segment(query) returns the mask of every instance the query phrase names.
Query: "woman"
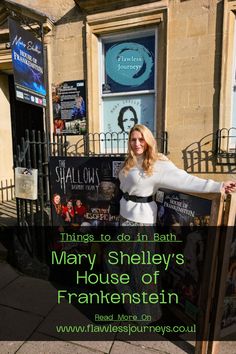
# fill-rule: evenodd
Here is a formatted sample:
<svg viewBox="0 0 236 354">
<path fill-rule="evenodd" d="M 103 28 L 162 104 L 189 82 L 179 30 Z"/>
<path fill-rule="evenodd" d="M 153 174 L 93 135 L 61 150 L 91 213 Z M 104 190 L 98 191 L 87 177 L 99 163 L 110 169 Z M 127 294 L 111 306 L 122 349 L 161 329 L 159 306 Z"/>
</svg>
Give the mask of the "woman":
<svg viewBox="0 0 236 354">
<path fill-rule="evenodd" d="M 73 222 L 75 213 L 74 212 L 73 204 L 72 200 L 68 200 L 70 201 L 67 201 L 66 207 L 65 205 L 63 208 L 62 214 L 65 219 L 66 224 L 67 223 L 71 223 Z"/>
<path fill-rule="evenodd" d="M 59 194 L 55 193 L 53 196 L 52 201 L 52 221 L 54 226 L 59 226 L 63 225 L 62 210 L 61 198 Z"/>
<path fill-rule="evenodd" d="M 156 223 L 157 210 L 157 206 L 152 197 L 159 188 L 168 188 L 183 192 L 191 192 L 206 193 L 223 192 L 227 193 L 236 191 L 236 182 L 230 181 L 221 183 L 210 180 L 203 179 L 193 176 L 178 168 L 165 156 L 157 153 L 155 139 L 149 129 L 143 125 L 137 124 L 130 130 L 128 142 L 128 154 L 123 167 L 119 174 L 120 184 L 120 188 L 123 192 L 123 196 L 120 202 L 120 207 L 121 223 L 130 224 L 145 224 L 152 225 Z"/>
<path fill-rule="evenodd" d="M 77 223 L 81 224 L 84 220 L 84 216 L 86 213 L 87 212 L 86 207 L 85 207 L 80 199 L 78 199 L 76 200 L 75 211 L 75 219 Z"/>
<path fill-rule="evenodd" d="M 78 93 L 75 98 L 75 103 L 73 109 L 72 107 L 71 118 L 74 119 L 80 119 L 80 120 L 85 117 L 85 110 L 86 112 L 85 106 L 85 102 L 82 96 L 80 96 L 80 93 Z"/>
<path fill-rule="evenodd" d="M 150 130 L 143 125 L 137 124 L 131 130 L 129 134 L 128 145 L 128 155 L 119 174 L 120 184 L 120 188 L 123 193 L 120 203 L 120 216 L 121 226 L 137 226 L 141 234 L 150 235 L 154 232 L 153 226 L 156 222 L 157 212 L 157 206 L 155 201 L 153 201 L 153 196 L 159 188 L 168 188 L 185 192 L 200 192 L 204 193 L 217 192 L 232 192 L 236 190 L 236 183 L 231 181 L 222 183 L 203 179 L 193 176 L 178 168 L 166 157 L 156 152 L 156 147 L 155 140 Z M 155 264 L 149 263 L 149 265 L 136 264 L 132 265 L 128 264 L 117 265 L 112 268 L 112 272 L 130 274 L 131 282 L 123 286 L 118 285 L 119 291 L 129 293 L 158 293 L 161 291 L 160 280 L 154 284 L 153 280 L 150 284 L 143 284 L 141 280 L 144 274 L 154 274 L 158 268 Z M 152 318 L 146 322 L 156 322 L 161 316 L 161 309 L 160 304 L 142 303 L 137 304 L 129 303 L 123 304 L 128 313 L 133 314 L 140 315 L 144 313 Z M 137 254 L 152 254 L 158 253 L 157 244 L 153 242 L 131 242 L 127 248 L 127 244 L 116 244 L 116 248 L 121 252 L 129 253 L 131 256 Z M 132 233 L 132 227 L 128 228 L 125 233 Z"/>
<path fill-rule="evenodd" d="M 59 118 L 58 118 L 54 120 L 54 134 L 62 134 L 63 130 L 65 129 L 65 125 L 63 120 Z"/>
<path fill-rule="evenodd" d="M 128 133 L 131 128 L 136 124 L 138 123 L 137 113 L 136 113 L 135 109 L 131 106 L 125 106 L 123 107 L 122 107 L 119 113 L 118 120 L 118 125 L 121 129 L 121 133 L 125 133 L 124 132 Z"/>
</svg>

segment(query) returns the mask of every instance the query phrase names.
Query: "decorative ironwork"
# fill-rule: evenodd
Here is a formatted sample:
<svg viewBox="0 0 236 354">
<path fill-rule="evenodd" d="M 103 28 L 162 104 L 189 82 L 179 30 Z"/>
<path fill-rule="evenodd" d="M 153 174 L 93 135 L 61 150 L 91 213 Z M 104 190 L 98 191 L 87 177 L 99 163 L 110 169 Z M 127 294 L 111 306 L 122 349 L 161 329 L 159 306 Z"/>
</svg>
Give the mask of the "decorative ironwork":
<svg viewBox="0 0 236 354">
<path fill-rule="evenodd" d="M 198 141 L 196 141 L 187 146 L 183 151 L 183 156 L 184 168 L 187 172 L 192 173 L 204 173 L 211 174 L 209 173 L 220 174 L 228 174 L 235 173 L 236 165 L 236 155 L 235 142 L 233 146 L 233 138 L 236 142 L 236 128 L 223 128 L 207 135 L 203 137 Z"/>
<path fill-rule="evenodd" d="M 232 127 L 230 128 L 225 128 L 219 129 L 216 131 L 215 152 L 217 158 L 217 162 L 218 164 L 231 165 L 236 165 L 236 128 Z"/>
<path fill-rule="evenodd" d="M 30 8 L 22 4 L 13 3 L 12 1 L 6 0 L 4 2 L 4 6 L 7 14 L 15 19 L 17 19 L 22 25 L 26 26 L 32 31 L 42 40 L 44 35 L 44 31 L 43 24 L 47 22 L 47 15 L 38 11 L 35 9 Z M 37 27 L 34 26 L 36 25 Z"/>
<path fill-rule="evenodd" d="M 98 133 L 88 133 L 81 138 L 76 143 L 69 146 L 67 150 L 67 155 L 74 156 L 86 156 L 105 155 L 109 154 L 110 155 L 125 154 L 127 151 L 128 134 L 126 133 L 107 132 L 107 133 L 102 132 Z M 168 154 L 168 135 L 166 131 L 165 131 L 158 135 L 154 134 L 157 143 L 158 151 L 166 155 Z"/>
<path fill-rule="evenodd" d="M 13 19 L 18 20 L 18 22 L 22 25 L 27 26 L 31 31 L 35 33 L 36 37 L 40 38 L 42 40 L 44 35 L 43 31 L 43 27 L 42 24 L 25 16 L 21 15 L 13 10 L 8 10 L 9 14 Z M 34 27 L 34 25 L 36 25 L 39 27 Z"/>
</svg>

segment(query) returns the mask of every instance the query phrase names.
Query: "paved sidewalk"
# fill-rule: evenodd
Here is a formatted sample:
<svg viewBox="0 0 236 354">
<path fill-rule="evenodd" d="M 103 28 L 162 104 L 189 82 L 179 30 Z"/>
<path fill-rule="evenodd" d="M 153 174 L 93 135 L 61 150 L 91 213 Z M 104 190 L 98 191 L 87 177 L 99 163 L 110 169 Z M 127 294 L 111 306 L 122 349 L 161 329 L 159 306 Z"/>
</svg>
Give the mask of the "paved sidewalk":
<svg viewBox="0 0 236 354">
<path fill-rule="evenodd" d="M 59 341 L 52 337 L 51 329 L 58 319 L 71 319 L 76 316 L 77 323 L 85 320 L 85 316 L 66 302 L 60 305 L 56 304 L 56 288 L 48 281 L 29 277 L 20 273 L 12 267 L 5 261 L 1 260 L 0 265 L 0 333 L 8 338 L 12 336 L 12 340 L 2 341 L 0 348 L 0 354 L 10 353 L 26 354 L 55 353 L 60 353 L 99 354 L 103 353 L 116 354 L 122 353 L 137 354 L 177 354 L 194 353 L 194 347 L 190 343 L 184 342 L 180 342 L 174 343 L 166 341 L 161 341 L 125 342 L 116 340 L 106 341 Z M 232 342 L 221 343 L 220 354 L 231 354 L 236 353 L 236 343 Z M 37 303 L 33 300 L 37 298 Z M 40 337 L 40 341 L 36 340 Z M 4 251 L 2 248 L 2 255 Z"/>
<path fill-rule="evenodd" d="M 6 201 L 2 203 L 0 203 L 0 227 L 12 226 L 16 225 L 17 219 L 16 204 L 16 200 L 14 199 L 10 201 Z"/>
</svg>

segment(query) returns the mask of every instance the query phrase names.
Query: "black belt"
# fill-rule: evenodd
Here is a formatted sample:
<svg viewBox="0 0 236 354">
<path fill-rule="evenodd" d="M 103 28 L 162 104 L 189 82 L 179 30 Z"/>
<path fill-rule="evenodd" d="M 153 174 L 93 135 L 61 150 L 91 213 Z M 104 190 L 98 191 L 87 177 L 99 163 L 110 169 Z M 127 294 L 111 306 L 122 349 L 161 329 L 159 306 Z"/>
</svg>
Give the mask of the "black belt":
<svg viewBox="0 0 236 354">
<path fill-rule="evenodd" d="M 126 192 L 127 193 L 123 193 L 123 198 L 127 201 L 132 201 L 138 203 L 145 203 L 152 202 L 153 200 L 153 196 L 143 197 L 134 195 L 130 195 Z"/>
</svg>

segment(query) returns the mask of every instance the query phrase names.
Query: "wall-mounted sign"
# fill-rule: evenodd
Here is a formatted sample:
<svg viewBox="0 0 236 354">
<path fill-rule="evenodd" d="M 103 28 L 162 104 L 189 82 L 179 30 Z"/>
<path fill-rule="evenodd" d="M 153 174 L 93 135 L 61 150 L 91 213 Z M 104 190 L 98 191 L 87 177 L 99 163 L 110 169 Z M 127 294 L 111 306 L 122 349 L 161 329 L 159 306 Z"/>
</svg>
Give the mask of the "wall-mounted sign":
<svg viewBox="0 0 236 354">
<path fill-rule="evenodd" d="M 15 170 L 15 192 L 16 198 L 35 200 L 37 199 L 38 191 L 38 170 L 36 169 L 29 169 L 22 167 L 16 167 Z"/>
<path fill-rule="evenodd" d="M 151 35 L 140 38 L 133 38 L 132 40 L 115 42 L 109 43 L 105 43 L 104 47 L 105 51 L 105 84 L 103 87 L 103 93 L 128 92 L 126 91 L 154 90 L 154 80 L 155 64 L 154 60 L 155 56 L 155 36 Z"/>
<path fill-rule="evenodd" d="M 154 94 L 144 94 L 142 95 L 118 96 L 108 97 L 104 97 L 103 102 L 103 115 L 102 130 L 105 134 L 105 140 L 101 142 L 101 151 L 108 153 L 127 153 L 127 148 L 128 134 L 131 128 L 137 123 L 146 125 L 151 131 L 154 131 Z"/>
<path fill-rule="evenodd" d="M 72 135 L 85 134 L 87 131 L 87 124 L 86 103 L 85 80 L 77 80 L 75 81 L 67 81 L 62 83 L 58 85 L 54 85 L 52 90 L 53 106 L 54 130 L 54 134 L 61 134 Z"/>
<path fill-rule="evenodd" d="M 17 22 L 10 18 L 9 19 L 9 30 L 11 47 L 13 68 L 15 85 L 16 99 L 31 104 L 39 106 L 46 106 L 46 92 L 44 80 L 44 70 L 43 47 L 43 43 L 39 40 L 30 32 L 23 29 Z"/>
<path fill-rule="evenodd" d="M 121 133 L 128 132 L 134 125 L 138 123 L 146 125 L 149 129 L 153 131 L 154 127 L 154 123 L 153 119 L 154 115 L 154 97 L 151 93 L 147 95 L 129 96 L 108 97 L 104 98 L 104 113 L 103 132 L 114 132 Z"/>
</svg>

